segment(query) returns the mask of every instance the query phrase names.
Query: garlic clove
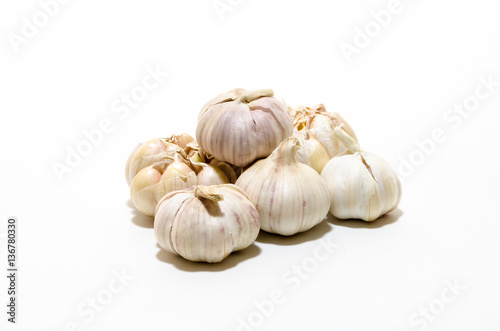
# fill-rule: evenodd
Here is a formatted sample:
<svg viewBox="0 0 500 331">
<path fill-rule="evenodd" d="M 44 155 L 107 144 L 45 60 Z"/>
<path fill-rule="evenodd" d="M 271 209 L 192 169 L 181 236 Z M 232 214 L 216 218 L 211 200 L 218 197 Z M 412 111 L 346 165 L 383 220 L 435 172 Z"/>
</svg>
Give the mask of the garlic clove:
<svg viewBox="0 0 500 331">
<path fill-rule="evenodd" d="M 311 118 L 309 125 L 309 130 L 314 134 L 324 147 L 328 154 L 330 158 L 338 154 L 340 150 L 340 143 L 333 138 L 333 130 L 334 126 L 329 117 L 322 115 L 318 114 Z"/>
<path fill-rule="evenodd" d="M 143 214 L 149 216 L 153 217 L 157 202 L 157 191 L 162 189 L 161 183 L 162 174 L 169 165 L 165 162 L 158 162 L 143 169 L 133 178 L 130 188 L 131 199 L 135 207 Z"/>
<path fill-rule="evenodd" d="M 300 146 L 296 138 L 291 137 L 283 141 L 278 147 L 268 158 L 258 161 L 243 173 L 236 182 L 248 196 L 259 212 L 262 230 L 283 235 L 292 235 L 296 233 L 305 231 L 320 223 L 328 213 L 330 206 L 330 194 L 323 179 L 313 168 L 297 161 L 296 154 Z"/>
<path fill-rule="evenodd" d="M 173 163 L 169 161 L 158 162 L 141 170 L 134 178 L 132 182 L 130 191 L 133 204 L 140 212 L 148 216 L 153 216 L 158 202 L 162 199 L 164 195 L 170 192 L 187 188 L 196 185 L 197 181 L 196 173 L 190 167 L 187 161 L 180 150 L 175 154 Z"/>
<path fill-rule="evenodd" d="M 162 189 L 157 190 L 155 195 L 156 201 L 159 201 L 165 194 L 170 192 L 187 188 L 193 186 L 197 184 L 197 177 L 195 172 L 191 168 L 188 164 L 188 161 L 184 158 L 180 152 L 177 152 L 175 156 L 174 162 L 167 167 L 165 171 L 162 175 L 162 182 L 163 186 Z"/>
<path fill-rule="evenodd" d="M 343 130 L 356 140 L 358 140 L 354 131 L 344 118 L 337 113 L 333 113 L 327 112 L 325 107 L 323 104 L 319 104 L 312 107 L 307 107 L 301 106 L 294 108 L 290 108 L 289 111 L 293 116 L 294 120 L 294 128 L 299 131 L 306 130 L 310 131 L 321 143 L 327 152 L 330 158 L 345 151 L 345 149 L 341 143 L 333 135 L 333 129 L 337 126 L 341 126 Z"/>
<path fill-rule="evenodd" d="M 297 152 L 297 160 L 300 162 L 310 166 L 319 173 L 321 173 L 322 169 L 330 159 L 330 157 L 321 143 L 311 132 L 306 130 L 302 131 L 294 130 L 293 137 L 297 138 L 299 142 L 300 147 Z"/>
<path fill-rule="evenodd" d="M 204 186 L 200 185 L 187 189 L 169 193 L 159 202 L 155 215 L 155 235 L 160 246 L 167 251 L 177 254 L 188 260 L 213 263 L 220 262 L 232 252 L 246 248 L 254 242 L 259 232 L 259 214 L 253 205 L 242 191 L 231 184 Z"/>
<path fill-rule="evenodd" d="M 335 113 L 327 113 L 334 125 L 334 127 L 340 127 L 350 136 L 355 140 L 357 141 L 358 139 L 355 132 L 348 122 L 340 115 L 338 113 L 334 112 Z"/>
<path fill-rule="evenodd" d="M 321 175 L 326 181 L 331 197 L 331 205 L 330 212 L 339 219 L 360 219 L 368 222 L 373 221 L 398 207 L 401 197 L 401 184 L 396 174 L 384 160 L 376 155 L 361 150 L 358 142 L 338 126 L 334 131 L 335 137 L 345 145 L 346 152 L 331 159 L 324 168 Z"/>
<path fill-rule="evenodd" d="M 279 144 L 282 140 L 292 135 L 292 120 L 285 105 L 273 96 L 273 91 L 268 89 L 249 91 L 241 89 L 236 89 L 216 98 L 216 102 L 209 102 L 209 105 L 204 107 L 200 113 L 196 134 L 197 140 L 203 150 L 212 155 L 218 160 L 227 162 L 240 167 L 245 167 L 257 159 L 267 157 Z"/>
<path fill-rule="evenodd" d="M 127 161 L 126 169 L 128 169 L 127 183 L 130 185 L 135 175 L 144 168 L 154 163 L 159 162 L 168 161 L 173 162 L 173 158 L 176 152 L 183 149 L 177 145 L 167 142 L 164 138 L 159 139 L 152 139 L 140 145 L 134 153 L 133 157 L 129 157 L 129 161 Z"/>
<path fill-rule="evenodd" d="M 225 175 L 229 182 L 230 183 L 234 184 L 235 183 L 237 179 L 237 175 L 235 169 L 234 171 L 234 166 L 228 163 L 216 160 L 217 159 L 213 159 L 210 161 L 210 165 L 216 167 L 222 171 Z"/>
<path fill-rule="evenodd" d="M 127 160 L 125 168 L 125 175 L 127 183 L 130 187 L 131 181 L 130 176 L 129 171 L 130 173 L 130 165 L 137 151 L 145 144 L 141 142 L 132 150 Z"/>
<path fill-rule="evenodd" d="M 229 183 L 229 180 L 224 172 L 218 167 L 214 165 L 198 162 L 192 162 L 193 167 L 197 173 L 197 185 L 214 185 L 225 184 Z"/>
<path fill-rule="evenodd" d="M 357 141 L 357 137 L 352 128 L 338 113 L 321 113 L 313 116 L 311 119 L 309 126 L 309 130 L 314 134 L 315 134 L 325 147 L 330 157 L 337 155 L 345 151 L 345 149 L 341 142 L 333 136 L 332 136 L 334 127 L 341 126 L 343 130 Z"/>
</svg>

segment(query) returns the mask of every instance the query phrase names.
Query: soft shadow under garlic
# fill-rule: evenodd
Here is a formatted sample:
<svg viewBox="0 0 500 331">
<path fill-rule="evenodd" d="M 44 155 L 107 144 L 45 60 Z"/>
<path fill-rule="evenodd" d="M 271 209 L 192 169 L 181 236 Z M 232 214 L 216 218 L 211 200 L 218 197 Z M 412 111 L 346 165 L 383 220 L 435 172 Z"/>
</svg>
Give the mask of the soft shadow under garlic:
<svg viewBox="0 0 500 331">
<path fill-rule="evenodd" d="M 300 244 L 306 242 L 313 241 L 321 238 L 333 229 L 333 228 L 327 221 L 323 221 L 309 230 L 290 236 L 284 236 L 277 234 L 272 234 L 261 230 L 256 240 L 258 242 L 263 243 L 267 243 L 286 246 L 289 245 L 295 245 Z"/>
<path fill-rule="evenodd" d="M 127 206 L 131 208 L 131 211 L 133 216 L 132 218 L 132 222 L 139 227 L 148 228 L 152 229 L 154 226 L 154 219 L 151 217 L 145 215 L 140 212 L 134 207 L 133 203 L 130 198 L 127 202 Z"/>
<path fill-rule="evenodd" d="M 261 249 L 254 244 L 242 250 L 231 253 L 227 258 L 218 263 L 195 262 L 189 261 L 179 256 L 164 250 L 157 244 L 157 247 L 160 249 L 156 255 L 157 259 L 163 262 L 171 264 L 175 267 L 180 270 L 191 272 L 220 272 L 234 267 L 240 263 L 257 256 L 261 253 Z"/>
<path fill-rule="evenodd" d="M 403 211 L 398 208 L 397 209 L 384 215 L 376 220 L 371 222 L 366 222 L 362 220 L 356 219 L 352 219 L 344 220 L 336 218 L 329 213 L 327 218 L 328 222 L 337 226 L 340 226 L 352 228 L 379 228 L 396 222 L 403 215 Z"/>
</svg>

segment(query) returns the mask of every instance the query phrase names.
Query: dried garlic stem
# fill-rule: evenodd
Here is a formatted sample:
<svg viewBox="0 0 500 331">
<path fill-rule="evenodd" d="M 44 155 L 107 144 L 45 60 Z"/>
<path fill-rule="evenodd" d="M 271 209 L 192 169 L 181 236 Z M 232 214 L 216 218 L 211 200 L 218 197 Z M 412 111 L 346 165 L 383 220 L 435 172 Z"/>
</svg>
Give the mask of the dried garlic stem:
<svg viewBox="0 0 500 331">
<path fill-rule="evenodd" d="M 208 199 L 212 201 L 219 201 L 224 200 L 224 199 L 223 195 L 219 194 L 214 188 L 207 186 L 200 186 L 200 185 L 195 187 L 194 193 L 195 197 Z"/>
<path fill-rule="evenodd" d="M 262 97 L 270 97 L 274 96 L 274 93 L 272 89 L 257 89 L 259 90 L 255 90 L 249 91 L 243 94 L 240 98 L 241 102 L 245 103 L 249 103 L 254 100 L 258 99 Z"/>
</svg>

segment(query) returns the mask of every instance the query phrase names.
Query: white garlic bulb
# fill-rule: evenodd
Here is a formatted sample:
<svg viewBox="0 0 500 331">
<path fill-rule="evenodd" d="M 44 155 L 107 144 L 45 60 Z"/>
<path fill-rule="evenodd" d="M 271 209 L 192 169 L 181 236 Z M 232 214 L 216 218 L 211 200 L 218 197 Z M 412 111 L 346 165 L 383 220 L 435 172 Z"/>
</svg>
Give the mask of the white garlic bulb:
<svg viewBox="0 0 500 331">
<path fill-rule="evenodd" d="M 322 103 L 311 108 L 302 106 L 290 110 L 291 113 L 294 119 L 294 128 L 299 131 L 306 130 L 310 131 L 321 143 L 327 152 L 330 158 L 345 151 L 344 147 L 333 135 L 333 129 L 337 126 L 342 126 L 342 129 L 353 138 L 357 140 L 355 132 L 345 119 L 341 117 L 338 113 L 333 113 L 327 112 L 325 107 Z"/>
<path fill-rule="evenodd" d="M 373 154 L 361 150 L 358 142 L 346 133 L 340 127 L 336 127 L 333 132 L 337 139 L 342 142 L 347 149 L 346 152 L 331 159 L 324 168 L 321 175 L 325 180 L 331 195 L 331 207 L 330 212 L 339 219 L 359 219 L 370 222 L 395 209 L 398 205 L 401 198 L 401 185 L 397 175 L 383 159 Z"/>
<path fill-rule="evenodd" d="M 255 240 L 259 232 L 259 215 L 256 209 L 243 192 L 233 184 L 210 186 L 197 186 L 187 189 L 169 193 L 160 201 L 156 210 L 154 228 L 157 241 L 162 248 L 168 251 L 179 255 L 188 260 L 214 263 L 222 261 L 233 251 L 241 250 L 251 245 Z"/>
<path fill-rule="evenodd" d="M 258 161 L 243 173 L 236 181 L 236 185 L 242 188 L 259 212 L 262 230 L 283 235 L 292 235 L 296 233 L 305 231 L 320 223 L 328 213 L 330 206 L 330 195 L 325 183 L 319 174 L 312 168 L 297 161 L 296 154 L 299 147 L 297 139 L 292 137 L 283 141 L 279 146 L 268 158 Z"/>
<path fill-rule="evenodd" d="M 309 130 L 304 130 L 300 131 L 294 130 L 293 137 L 297 138 L 299 143 L 300 147 L 297 152 L 297 160 L 300 162 L 310 166 L 319 173 L 321 173 L 322 169 L 330 159 L 330 157 L 321 143 Z"/>
<path fill-rule="evenodd" d="M 132 181 L 130 191 L 133 204 L 140 212 L 148 216 L 153 216 L 157 204 L 165 194 L 173 191 L 187 188 L 197 184 L 197 174 L 191 169 L 187 163 L 188 161 L 184 158 L 180 152 L 176 152 L 174 163 L 162 162 L 156 163 L 143 169 L 136 175 Z"/>
<path fill-rule="evenodd" d="M 279 100 L 273 97 L 274 93 L 269 89 L 246 91 L 242 89 L 235 89 L 210 100 L 202 109 L 200 113 L 196 133 L 197 140 L 202 149 L 214 156 L 214 158 L 241 167 L 247 166 L 257 159 L 266 157 L 286 138 L 292 135 L 293 128 L 291 117 L 285 105 Z"/>
<path fill-rule="evenodd" d="M 139 144 L 132 152 L 130 155 L 126 165 L 126 177 L 128 185 L 130 186 L 133 179 L 137 173 L 146 167 L 155 163 L 166 161 L 170 163 L 173 162 L 175 152 L 182 150 L 180 146 L 166 141 L 164 138 L 159 138 L 150 140 L 144 143 Z"/>
</svg>

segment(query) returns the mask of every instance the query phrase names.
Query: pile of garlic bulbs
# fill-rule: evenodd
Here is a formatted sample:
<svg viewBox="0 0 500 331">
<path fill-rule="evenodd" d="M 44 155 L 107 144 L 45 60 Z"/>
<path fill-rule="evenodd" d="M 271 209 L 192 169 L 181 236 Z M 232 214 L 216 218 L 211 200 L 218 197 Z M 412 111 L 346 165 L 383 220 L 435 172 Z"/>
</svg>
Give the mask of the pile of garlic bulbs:
<svg viewBox="0 0 500 331">
<path fill-rule="evenodd" d="M 126 164 L 126 177 L 133 205 L 145 215 L 154 217 L 154 228 L 157 241 L 162 248 L 191 261 L 220 262 L 232 252 L 250 246 L 255 240 L 260 230 L 286 236 L 306 231 L 323 221 L 329 212 L 339 219 L 359 219 L 370 222 L 397 208 L 401 197 L 401 185 L 396 174 L 384 160 L 373 154 L 361 150 L 354 130 L 339 114 L 327 112 L 324 106 L 289 108 L 268 89 L 248 91 L 238 88 L 213 98 L 204 105 L 199 113 L 195 139 L 186 133 L 165 138 L 154 139 L 138 145 L 132 152 Z"/>
</svg>

